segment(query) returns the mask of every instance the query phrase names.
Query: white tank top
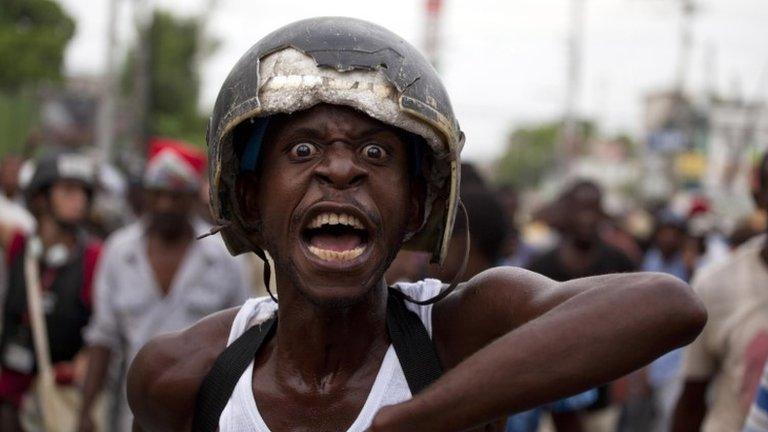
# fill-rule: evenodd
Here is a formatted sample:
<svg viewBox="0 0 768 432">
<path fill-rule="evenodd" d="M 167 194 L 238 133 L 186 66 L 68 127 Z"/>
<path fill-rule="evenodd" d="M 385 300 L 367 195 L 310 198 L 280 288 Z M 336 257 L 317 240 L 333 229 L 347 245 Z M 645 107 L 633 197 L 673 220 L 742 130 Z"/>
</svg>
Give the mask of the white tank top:
<svg viewBox="0 0 768 432">
<path fill-rule="evenodd" d="M 359 414 L 346 432 L 364 432 L 370 425 L 375 415 L 381 407 L 409 400 L 412 396 L 396 353 L 394 347 L 390 344 L 381 365 L 369 394 Z M 219 420 L 219 432 L 270 432 L 260 413 L 253 395 L 252 387 L 253 371 L 253 360 L 239 380 Z M 252 326 L 267 320 L 277 312 L 277 306 L 268 296 L 248 300 L 242 307 L 233 321 L 228 340 L 229 345 Z M 414 299 L 425 300 L 438 294 L 442 286 L 440 281 L 433 279 L 427 279 L 416 283 L 397 283 L 395 287 Z M 421 306 L 405 301 L 407 308 L 417 314 L 425 326 L 430 336 L 432 336 L 432 305 Z"/>
</svg>

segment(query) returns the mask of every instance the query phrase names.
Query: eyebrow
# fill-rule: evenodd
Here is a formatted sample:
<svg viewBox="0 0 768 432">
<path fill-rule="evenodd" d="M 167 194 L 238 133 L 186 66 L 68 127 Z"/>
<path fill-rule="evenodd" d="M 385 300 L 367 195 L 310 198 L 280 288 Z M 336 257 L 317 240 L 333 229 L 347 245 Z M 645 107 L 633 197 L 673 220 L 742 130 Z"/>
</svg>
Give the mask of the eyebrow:
<svg viewBox="0 0 768 432">
<path fill-rule="evenodd" d="M 294 137 L 298 135 L 303 135 L 318 139 L 322 139 L 326 134 L 324 131 L 322 132 L 316 128 L 303 126 L 291 129 L 288 136 Z M 351 136 L 354 139 L 359 139 L 382 133 L 390 133 L 397 136 L 397 133 L 390 128 L 385 126 L 376 126 L 367 128 Z"/>
</svg>

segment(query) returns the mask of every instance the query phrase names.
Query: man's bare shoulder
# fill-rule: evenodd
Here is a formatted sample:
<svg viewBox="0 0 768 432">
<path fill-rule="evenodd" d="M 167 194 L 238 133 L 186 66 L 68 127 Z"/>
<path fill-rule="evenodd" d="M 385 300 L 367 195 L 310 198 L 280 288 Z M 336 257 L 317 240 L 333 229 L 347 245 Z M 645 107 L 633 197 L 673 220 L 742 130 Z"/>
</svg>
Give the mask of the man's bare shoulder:
<svg viewBox="0 0 768 432">
<path fill-rule="evenodd" d="M 170 431 L 189 430 L 197 392 L 200 384 L 217 358 L 226 346 L 230 328 L 239 308 L 233 308 L 210 315 L 192 326 L 182 331 L 163 335 L 154 338 L 141 349 L 133 361 L 128 373 L 128 400 L 137 422 L 144 430 L 159 431 Z"/>
<path fill-rule="evenodd" d="M 458 287 L 456 291 L 434 306 L 433 316 L 434 338 L 442 359 L 449 367 L 498 337 L 530 320 L 537 312 L 539 304 L 545 302 L 545 298 L 552 295 L 551 289 L 558 284 L 550 279 L 522 268 L 508 266 L 493 268 L 480 273 Z"/>
<path fill-rule="evenodd" d="M 672 276 L 659 273 L 621 273 L 590 277 L 559 283 L 539 274 L 515 267 L 498 267 L 479 273 L 434 307 L 433 318 L 434 340 L 441 358 L 449 368 L 495 339 L 544 315 L 578 295 L 594 291 L 594 298 L 617 298 L 632 293 L 651 302 L 663 297 L 690 306 L 691 319 L 696 325 L 706 320 L 706 313 L 702 319 L 700 303 L 695 297 L 687 284 Z M 597 325 L 594 321 L 574 324 L 590 326 Z"/>
<path fill-rule="evenodd" d="M 482 310 L 501 308 L 505 313 L 513 308 L 517 311 L 516 315 L 522 312 L 519 308 L 524 308 L 533 303 L 539 301 L 544 297 L 553 293 L 552 289 L 558 285 L 555 281 L 536 273 L 518 267 L 506 266 L 500 266 L 483 271 L 464 283 L 460 284 L 456 290 L 444 300 L 435 305 L 435 314 L 445 314 L 445 312 L 458 312 L 458 309 L 475 308 Z"/>
</svg>

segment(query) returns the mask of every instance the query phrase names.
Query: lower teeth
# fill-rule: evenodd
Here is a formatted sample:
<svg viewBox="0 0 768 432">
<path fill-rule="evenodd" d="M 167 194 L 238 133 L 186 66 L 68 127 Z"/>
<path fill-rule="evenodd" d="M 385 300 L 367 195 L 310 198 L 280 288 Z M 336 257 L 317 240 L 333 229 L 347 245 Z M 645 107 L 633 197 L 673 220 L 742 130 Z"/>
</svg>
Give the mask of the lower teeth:
<svg viewBox="0 0 768 432">
<path fill-rule="evenodd" d="M 358 247 L 354 249 L 345 251 L 336 251 L 321 249 L 314 246 L 309 246 L 310 252 L 321 259 L 327 261 L 339 261 L 343 262 L 352 260 L 358 257 L 363 253 L 364 249 L 363 247 Z"/>
</svg>

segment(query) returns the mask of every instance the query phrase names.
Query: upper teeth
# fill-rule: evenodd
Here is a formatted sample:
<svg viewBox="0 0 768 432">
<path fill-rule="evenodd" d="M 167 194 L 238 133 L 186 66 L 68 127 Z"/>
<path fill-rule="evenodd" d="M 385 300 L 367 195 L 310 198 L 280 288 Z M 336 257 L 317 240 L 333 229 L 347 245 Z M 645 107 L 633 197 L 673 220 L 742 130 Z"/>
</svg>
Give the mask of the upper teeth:
<svg viewBox="0 0 768 432">
<path fill-rule="evenodd" d="M 363 230 L 364 226 L 360 220 L 354 216 L 347 214 L 339 214 L 326 212 L 318 215 L 307 225 L 309 229 L 319 228 L 324 225 L 346 225 L 358 229 Z"/>
</svg>

